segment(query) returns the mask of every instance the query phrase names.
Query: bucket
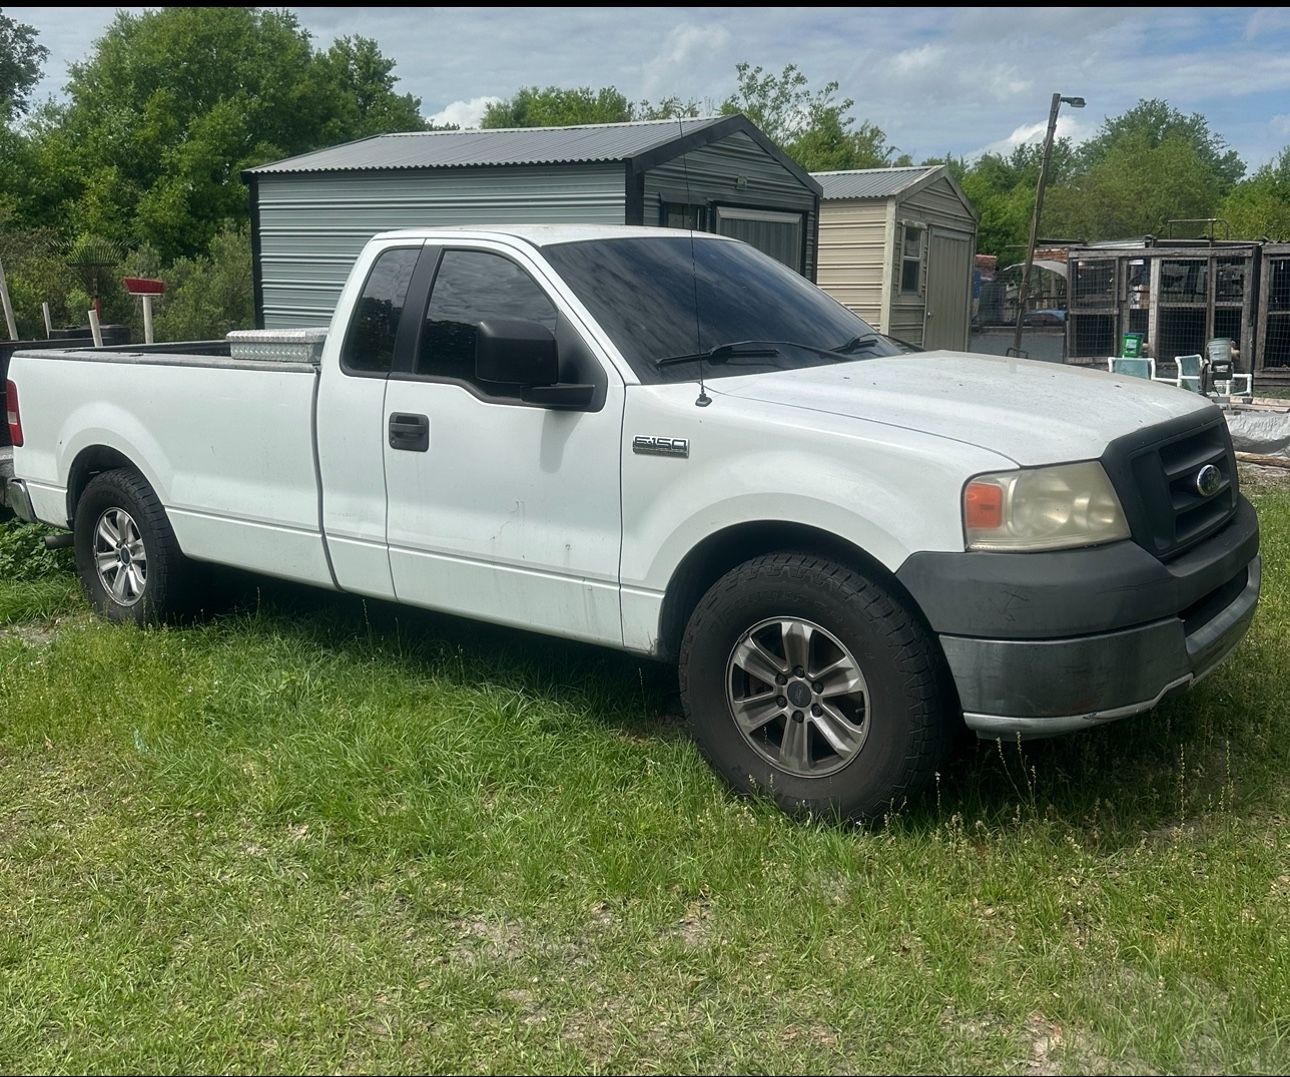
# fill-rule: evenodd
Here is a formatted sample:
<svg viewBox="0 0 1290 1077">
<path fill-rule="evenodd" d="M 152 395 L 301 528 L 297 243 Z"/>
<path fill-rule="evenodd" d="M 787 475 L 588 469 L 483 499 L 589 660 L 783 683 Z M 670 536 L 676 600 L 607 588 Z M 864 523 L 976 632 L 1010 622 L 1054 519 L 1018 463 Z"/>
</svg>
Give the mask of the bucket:
<svg viewBox="0 0 1290 1077">
<path fill-rule="evenodd" d="M 1228 363 L 1232 362 L 1233 342 L 1228 338 L 1213 338 L 1207 342 L 1206 353 L 1210 363 Z"/>
</svg>

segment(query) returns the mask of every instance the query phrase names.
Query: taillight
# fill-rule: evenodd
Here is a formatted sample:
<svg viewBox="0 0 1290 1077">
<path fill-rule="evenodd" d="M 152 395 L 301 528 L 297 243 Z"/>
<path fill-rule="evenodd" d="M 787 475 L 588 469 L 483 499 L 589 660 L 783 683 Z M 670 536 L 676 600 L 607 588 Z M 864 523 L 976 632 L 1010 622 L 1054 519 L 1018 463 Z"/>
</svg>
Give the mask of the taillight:
<svg viewBox="0 0 1290 1077">
<path fill-rule="evenodd" d="M 24 444 L 17 391 L 15 383 L 11 380 L 6 380 L 6 407 L 8 428 L 11 444 L 16 447 L 20 447 Z"/>
</svg>

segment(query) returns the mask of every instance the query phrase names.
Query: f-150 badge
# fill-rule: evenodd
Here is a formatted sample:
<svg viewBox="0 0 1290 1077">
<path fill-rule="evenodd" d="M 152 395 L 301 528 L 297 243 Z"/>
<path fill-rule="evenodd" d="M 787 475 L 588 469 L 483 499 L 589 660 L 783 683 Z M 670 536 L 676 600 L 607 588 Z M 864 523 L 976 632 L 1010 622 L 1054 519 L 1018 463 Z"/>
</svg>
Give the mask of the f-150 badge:
<svg viewBox="0 0 1290 1077">
<path fill-rule="evenodd" d="M 689 455 L 689 439 L 653 436 L 638 435 L 633 438 L 632 448 L 635 454 L 673 456 L 685 458 Z"/>
</svg>

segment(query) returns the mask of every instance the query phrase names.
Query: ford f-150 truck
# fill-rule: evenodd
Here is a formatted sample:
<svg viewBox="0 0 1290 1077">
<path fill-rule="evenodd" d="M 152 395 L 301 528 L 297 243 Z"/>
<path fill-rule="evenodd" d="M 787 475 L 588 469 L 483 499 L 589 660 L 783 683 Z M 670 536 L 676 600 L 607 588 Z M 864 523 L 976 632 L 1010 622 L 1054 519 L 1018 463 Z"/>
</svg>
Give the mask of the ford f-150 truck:
<svg viewBox="0 0 1290 1077">
<path fill-rule="evenodd" d="M 151 623 L 192 607 L 203 561 L 600 644 L 678 663 L 684 707 L 700 749 L 737 789 L 768 794 L 789 810 L 872 817 L 929 779 L 963 723 L 984 737 L 1034 737 L 1080 729 L 1147 710 L 1210 672 L 1243 638 L 1261 586 L 1257 520 L 1239 485 L 1223 415 L 1203 397 L 1158 384 L 1039 362 L 944 352 L 907 354 L 801 277 L 736 240 L 661 229 L 518 226 L 400 231 L 373 238 L 349 274 L 318 362 L 247 361 L 188 346 L 15 354 L 7 388 L 15 473 L 6 496 L 19 515 L 72 531 L 78 573 L 94 607 L 111 620 Z"/>
</svg>

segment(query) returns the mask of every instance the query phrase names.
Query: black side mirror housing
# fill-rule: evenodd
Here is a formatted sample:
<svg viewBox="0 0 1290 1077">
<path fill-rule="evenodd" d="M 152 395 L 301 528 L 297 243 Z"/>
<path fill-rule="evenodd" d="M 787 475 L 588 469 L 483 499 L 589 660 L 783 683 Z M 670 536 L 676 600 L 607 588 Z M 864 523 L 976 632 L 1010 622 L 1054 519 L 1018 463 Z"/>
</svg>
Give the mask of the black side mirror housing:
<svg viewBox="0 0 1290 1077">
<path fill-rule="evenodd" d="M 554 335 L 539 323 L 525 320 L 497 318 L 480 321 L 476 335 L 475 361 L 476 375 L 480 380 L 510 386 L 527 387 L 552 385 L 558 381 L 558 355 Z"/>
<path fill-rule="evenodd" d="M 479 380 L 519 389 L 520 399 L 527 403 L 554 409 L 585 409 L 592 403 L 595 391 L 593 384 L 559 384 L 558 350 L 554 335 L 539 323 L 525 320 L 496 318 L 480 321 L 476 336 L 475 367 Z"/>
</svg>

